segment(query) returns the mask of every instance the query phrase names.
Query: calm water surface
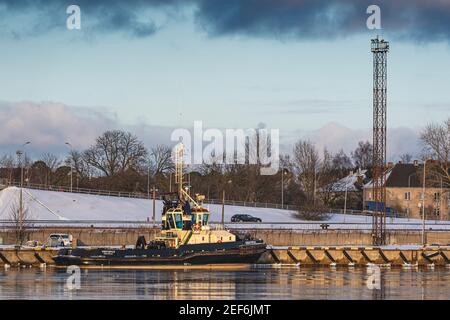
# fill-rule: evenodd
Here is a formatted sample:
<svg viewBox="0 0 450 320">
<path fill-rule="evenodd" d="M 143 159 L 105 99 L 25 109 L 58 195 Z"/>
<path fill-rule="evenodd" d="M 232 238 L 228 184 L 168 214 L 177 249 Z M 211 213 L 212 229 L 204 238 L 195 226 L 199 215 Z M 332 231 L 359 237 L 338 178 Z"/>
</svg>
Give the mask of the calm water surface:
<svg viewBox="0 0 450 320">
<path fill-rule="evenodd" d="M 370 290 L 366 284 L 369 275 L 366 268 L 323 268 L 283 267 L 273 268 L 250 267 L 243 269 L 200 269 L 156 270 L 90 269 L 81 269 L 80 290 L 68 290 L 66 283 L 69 276 L 64 269 L 47 268 L 45 269 L 18 269 L 0 270 L 0 299 L 450 299 L 450 268 L 422 269 L 413 268 L 409 269 L 381 269 L 381 290 Z"/>
</svg>

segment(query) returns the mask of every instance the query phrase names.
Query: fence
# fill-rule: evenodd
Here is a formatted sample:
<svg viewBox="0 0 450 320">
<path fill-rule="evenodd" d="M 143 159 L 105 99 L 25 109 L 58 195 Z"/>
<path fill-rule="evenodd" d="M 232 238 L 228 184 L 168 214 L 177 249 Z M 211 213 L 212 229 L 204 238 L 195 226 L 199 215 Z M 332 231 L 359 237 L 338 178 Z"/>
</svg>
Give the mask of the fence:
<svg viewBox="0 0 450 320">
<path fill-rule="evenodd" d="M 224 227 L 234 230 L 286 230 L 295 230 L 299 231 L 304 230 L 338 230 L 343 231 L 347 230 L 372 231 L 371 218 L 367 217 L 366 221 L 354 222 L 335 222 L 313 221 L 283 222 L 226 222 Z M 131 221 L 103 220 L 29 220 L 25 222 L 25 228 L 29 230 L 51 228 L 63 228 L 120 229 L 160 228 L 161 221 Z M 422 227 L 422 222 L 415 221 L 398 223 L 399 222 L 387 223 L 387 230 L 421 231 Z M 450 222 L 446 221 L 426 221 L 425 228 L 428 231 L 450 231 Z M 0 230 L 9 230 L 17 228 L 17 223 L 10 220 L 0 220 Z M 215 221 L 209 223 L 214 228 L 223 228 L 221 222 Z"/>
</svg>

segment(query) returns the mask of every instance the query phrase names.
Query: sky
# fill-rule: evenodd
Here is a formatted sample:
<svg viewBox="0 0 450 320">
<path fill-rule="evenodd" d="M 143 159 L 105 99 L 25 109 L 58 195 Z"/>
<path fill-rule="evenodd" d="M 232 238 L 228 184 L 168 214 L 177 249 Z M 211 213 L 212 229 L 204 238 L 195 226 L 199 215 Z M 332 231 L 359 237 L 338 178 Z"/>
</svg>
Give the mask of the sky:
<svg viewBox="0 0 450 320">
<path fill-rule="evenodd" d="M 0 0 L 0 150 L 11 151 L 27 140 L 32 142 L 28 148 L 36 154 L 48 151 L 59 153 L 67 151 L 67 140 L 77 149 L 87 148 L 102 131 L 109 129 L 125 129 L 137 134 L 146 144 L 167 143 L 174 128 L 191 128 L 195 120 L 202 120 L 205 128 L 253 128 L 262 122 L 269 128 L 280 129 L 281 149 L 287 152 L 298 138 L 310 139 L 320 148 L 353 150 L 359 140 L 371 140 L 372 112 L 372 59 L 369 40 L 379 34 L 391 43 L 388 61 L 388 153 L 391 160 L 408 151 L 417 157 L 421 147 L 416 137 L 425 124 L 432 122 L 441 122 L 450 115 L 450 1 L 438 0 L 430 2 L 415 0 L 379 1 L 353 0 L 246 0 L 219 1 L 215 0 L 149 0 L 111 1 L 83 0 L 70 2 L 51 0 Z M 377 4 L 381 9 L 381 30 L 370 30 L 366 28 L 367 6 Z M 81 8 L 81 30 L 68 30 L 66 7 L 75 3 Z"/>
</svg>

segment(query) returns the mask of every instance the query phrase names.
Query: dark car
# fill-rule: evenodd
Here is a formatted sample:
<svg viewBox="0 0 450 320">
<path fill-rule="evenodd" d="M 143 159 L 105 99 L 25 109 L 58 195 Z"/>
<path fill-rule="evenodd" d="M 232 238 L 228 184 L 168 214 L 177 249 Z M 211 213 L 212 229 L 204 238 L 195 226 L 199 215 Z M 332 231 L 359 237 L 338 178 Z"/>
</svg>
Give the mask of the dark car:
<svg viewBox="0 0 450 320">
<path fill-rule="evenodd" d="M 260 218 L 254 217 L 250 215 L 246 214 L 236 214 L 231 217 L 231 222 L 262 222 L 262 220 Z"/>
</svg>

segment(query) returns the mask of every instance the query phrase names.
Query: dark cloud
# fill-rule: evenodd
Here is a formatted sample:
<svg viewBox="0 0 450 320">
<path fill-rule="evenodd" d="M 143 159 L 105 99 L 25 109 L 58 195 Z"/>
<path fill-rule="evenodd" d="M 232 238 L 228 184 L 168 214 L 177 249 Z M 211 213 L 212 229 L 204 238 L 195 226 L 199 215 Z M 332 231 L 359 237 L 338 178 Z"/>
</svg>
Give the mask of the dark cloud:
<svg viewBox="0 0 450 320">
<path fill-rule="evenodd" d="M 382 1 L 368 0 L 250 0 L 243 1 L 237 0 L 222 1 L 218 0 L 199 0 L 196 16 L 197 22 L 211 35 L 241 35 L 271 38 L 323 38 L 330 38 L 343 37 L 359 33 L 367 33 L 366 21 L 369 16 L 366 12 L 369 5 L 376 4 L 381 8 L 381 14 L 382 26 L 385 32 L 393 36 L 407 40 L 423 41 L 450 40 L 450 1 L 446 0 L 423 1 L 419 0 L 386 0 Z"/>
<path fill-rule="evenodd" d="M 450 40 L 450 0 L 442 0 L 425 1 L 419 0 L 258 0 L 102 0 L 82 0 L 70 2 L 54 0 L 0 0 L 0 18 L 6 14 L 22 12 L 39 12 L 59 23 L 33 24 L 37 27 L 51 30 L 65 24 L 65 8 L 71 4 L 77 4 L 82 8 L 82 12 L 91 22 L 95 20 L 93 31 L 122 32 L 138 37 L 150 36 L 157 31 L 158 27 L 148 10 L 158 10 L 164 14 L 170 10 L 181 13 L 187 6 L 194 6 L 195 21 L 209 36 L 243 36 L 268 38 L 285 40 L 294 39 L 324 39 L 349 36 L 361 33 L 370 33 L 366 27 L 367 7 L 373 4 L 379 5 L 382 12 L 382 25 L 384 32 L 390 37 L 404 40 L 425 42 Z M 17 35 L 22 30 L 13 30 Z"/>
</svg>

